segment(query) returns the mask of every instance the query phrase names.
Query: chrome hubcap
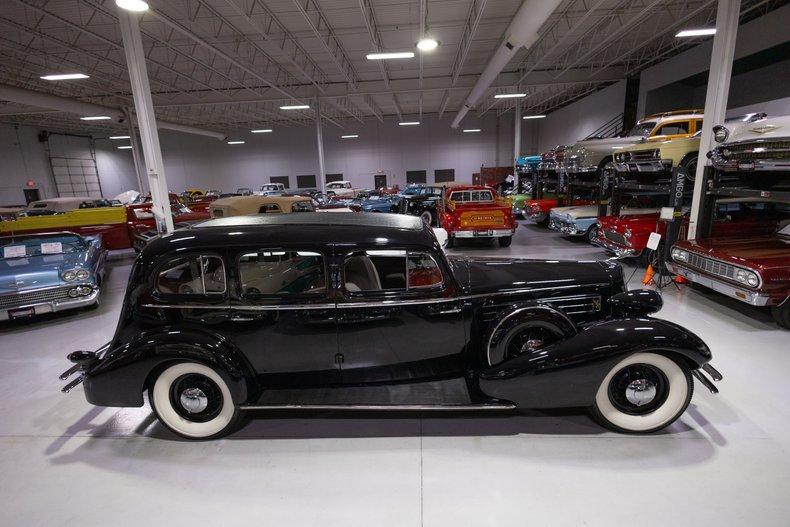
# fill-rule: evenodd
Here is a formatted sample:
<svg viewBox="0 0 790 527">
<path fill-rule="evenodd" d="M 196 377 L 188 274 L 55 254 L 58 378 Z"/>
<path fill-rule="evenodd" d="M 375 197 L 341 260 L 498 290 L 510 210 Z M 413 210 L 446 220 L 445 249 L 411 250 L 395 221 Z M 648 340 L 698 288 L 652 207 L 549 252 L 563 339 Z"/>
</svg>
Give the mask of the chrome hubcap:
<svg viewBox="0 0 790 527">
<path fill-rule="evenodd" d="M 632 404 L 638 407 L 648 404 L 655 399 L 657 392 L 656 385 L 648 379 L 636 379 L 629 383 L 625 391 L 626 399 Z"/>
<path fill-rule="evenodd" d="M 208 405 L 208 398 L 202 390 L 198 388 L 186 388 L 180 395 L 180 403 L 185 410 L 190 413 L 199 413 L 205 410 Z"/>
</svg>

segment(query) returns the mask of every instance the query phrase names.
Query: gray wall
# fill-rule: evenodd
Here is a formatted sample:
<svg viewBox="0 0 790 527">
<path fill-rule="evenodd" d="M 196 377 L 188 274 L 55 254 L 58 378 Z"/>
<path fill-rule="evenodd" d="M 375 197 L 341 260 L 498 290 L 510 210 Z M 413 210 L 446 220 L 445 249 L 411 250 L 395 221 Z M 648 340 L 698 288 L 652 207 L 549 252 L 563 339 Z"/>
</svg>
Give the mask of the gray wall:
<svg viewBox="0 0 790 527">
<path fill-rule="evenodd" d="M 43 144 L 38 141 L 38 130 L 30 127 L 17 127 L 10 125 L 0 125 L 0 206 L 4 205 L 25 204 L 23 189 L 28 180 L 33 180 L 40 190 L 42 196 L 55 196 L 55 189 L 48 157 Z"/>
</svg>

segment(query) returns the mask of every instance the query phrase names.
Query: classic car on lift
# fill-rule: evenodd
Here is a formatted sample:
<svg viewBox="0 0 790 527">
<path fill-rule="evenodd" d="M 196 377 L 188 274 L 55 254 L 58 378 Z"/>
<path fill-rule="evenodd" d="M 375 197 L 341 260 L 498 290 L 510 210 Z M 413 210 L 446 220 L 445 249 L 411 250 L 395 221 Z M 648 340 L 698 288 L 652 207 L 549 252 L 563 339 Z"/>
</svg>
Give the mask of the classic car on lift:
<svg viewBox="0 0 790 527">
<path fill-rule="evenodd" d="M 647 316 L 661 308 L 661 297 L 654 291 L 626 291 L 621 267 L 609 262 L 572 262 L 444 256 L 429 226 L 417 218 L 387 214 L 353 214 L 323 215 L 307 213 L 214 219 L 151 241 L 134 263 L 115 336 L 97 352 L 77 351 L 68 355 L 74 365 L 60 377 L 64 381 L 77 374 L 62 390 L 68 391 L 83 382 L 86 400 L 99 406 L 142 406 L 146 390 L 152 409 L 166 427 L 185 438 L 212 438 L 231 432 L 242 409 L 506 410 L 515 408 L 588 407 L 600 423 L 619 432 L 646 433 L 664 428 L 684 413 L 693 393 L 693 377 L 716 392 L 707 374 L 718 380 L 722 377 L 709 364 L 711 352 L 701 339 L 676 324 Z"/>
<path fill-rule="evenodd" d="M 100 236 L 86 237 L 70 232 L 55 232 L 43 234 L 25 234 L 0 238 L 0 320 L 26 318 L 41 314 L 98 305 L 100 288 L 104 275 L 104 267 L 107 251 L 103 248 Z"/>
</svg>

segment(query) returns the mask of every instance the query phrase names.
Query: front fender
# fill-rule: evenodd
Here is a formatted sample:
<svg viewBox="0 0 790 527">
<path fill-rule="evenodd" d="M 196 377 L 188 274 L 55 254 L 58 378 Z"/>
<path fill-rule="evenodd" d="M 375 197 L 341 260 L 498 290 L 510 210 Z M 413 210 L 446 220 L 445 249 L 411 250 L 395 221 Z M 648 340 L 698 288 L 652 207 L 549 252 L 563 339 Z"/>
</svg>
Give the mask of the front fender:
<svg viewBox="0 0 790 527">
<path fill-rule="evenodd" d="M 485 340 L 487 364 L 492 365 L 501 363 L 505 356 L 507 346 L 512 336 L 519 332 L 531 327 L 539 327 L 547 329 L 557 336 L 567 338 L 576 334 L 577 330 L 572 321 L 565 315 L 557 310 L 547 306 L 532 305 L 515 309 L 506 314 L 492 329 Z"/>
<path fill-rule="evenodd" d="M 681 326 L 667 321 L 651 318 L 623 318 L 610 320 L 588 326 L 575 335 L 554 344 L 500 363 L 481 372 L 479 382 L 481 391 L 489 396 L 514 402 L 519 406 L 533 408 L 588 406 L 592 404 L 598 387 L 605 376 L 614 365 L 627 355 L 645 351 L 655 352 L 671 356 L 693 369 L 698 368 L 711 360 L 711 352 L 701 339 Z"/>
<path fill-rule="evenodd" d="M 142 333 L 133 340 L 121 346 L 109 350 L 88 369 L 83 381 L 88 402 L 101 406 L 143 406 L 142 393 L 149 375 L 158 367 L 166 362 L 192 361 L 204 364 L 215 369 L 225 379 L 235 403 L 239 404 L 253 397 L 257 391 L 253 369 L 246 358 L 236 346 L 223 336 L 202 329 L 178 330 L 158 327 L 157 331 Z"/>
</svg>

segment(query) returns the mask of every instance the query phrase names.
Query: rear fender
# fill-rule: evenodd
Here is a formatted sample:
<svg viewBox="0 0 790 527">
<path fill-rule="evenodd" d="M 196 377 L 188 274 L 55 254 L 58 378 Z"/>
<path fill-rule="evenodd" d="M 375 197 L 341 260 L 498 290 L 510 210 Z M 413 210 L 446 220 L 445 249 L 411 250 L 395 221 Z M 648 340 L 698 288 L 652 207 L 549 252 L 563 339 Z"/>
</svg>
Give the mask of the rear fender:
<svg viewBox="0 0 790 527">
<path fill-rule="evenodd" d="M 144 333 L 124 345 L 111 349 L 88 369 L 84 380 L 88 401 L 99 406 L 143 406 L 142 393 L 150 376 L 168 362 L 191 361 L 201 363 L 213 368 L 221 375 L 227 384 L 235 403 L 240 404 L 255 396 L 258 391 L 253 368 L 238 348 L 222 336 L 199 329 L 169 331 L 165 328 L 149 333 Z"/>
<path fill-rule="evenodd" d="M 481 372 L 479 382 L 481 391 L 489 396 L 514 402 L 519 406 L 533 408 L 588 406 L 592 404 L 598 387 L 611 368 L 624 357 L 635 353 L 649 351 L 669 356 L 687 365 L 692 370 L 700 367 L 711 360 L 711 352 L 701 339 L 689 331 L 674 323 L 652 318 L 623 318 L 611 320 L 586 327 L 576 334 L 554 344 L 500 363 Z"/>
</svg>

